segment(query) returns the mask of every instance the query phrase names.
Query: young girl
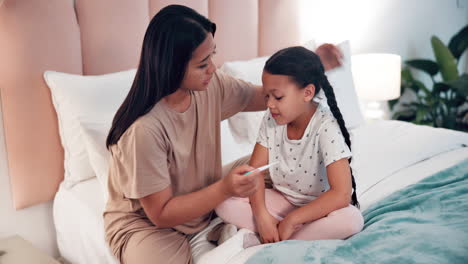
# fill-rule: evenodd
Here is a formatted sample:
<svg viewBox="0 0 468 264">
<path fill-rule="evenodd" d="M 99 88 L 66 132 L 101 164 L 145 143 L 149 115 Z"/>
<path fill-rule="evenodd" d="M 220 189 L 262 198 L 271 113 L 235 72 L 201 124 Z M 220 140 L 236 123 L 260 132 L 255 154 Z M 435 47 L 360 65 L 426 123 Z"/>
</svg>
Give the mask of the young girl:
<svg viewBox="0 0 468 264">
<path fill-rule="evenodd" d="M 216 212 L 226 222 L 258 232 L 263 243 L 267 243 L 290 239 L 309 240 L 332 239 L 345 239 L 362 230 L 363 218 L 358 208 L 355 181 L 350 167 L 351 151 L 350 137 L 335 99 L 334 92 L 324 73 L 324 68 L 319 58 L 314 52 L 302 47 L 291 47 L 278 51 L 266 62 L 262 76 L 263 88 L 268 109 L 262 123 L 250 162 L 251 167 L 257 167 L 277 162 L 275 166 L 269 167 L 270 177 L 273 185 L 273 189 L 265 189 L 263 175 L 258 178 L 260 188 L 248 198 L 232 198 L 219 205 Z M 324 102 L 316 103 L 313 99 L 322 88 L 327 98 L 328 108 Z"/>
</svg>

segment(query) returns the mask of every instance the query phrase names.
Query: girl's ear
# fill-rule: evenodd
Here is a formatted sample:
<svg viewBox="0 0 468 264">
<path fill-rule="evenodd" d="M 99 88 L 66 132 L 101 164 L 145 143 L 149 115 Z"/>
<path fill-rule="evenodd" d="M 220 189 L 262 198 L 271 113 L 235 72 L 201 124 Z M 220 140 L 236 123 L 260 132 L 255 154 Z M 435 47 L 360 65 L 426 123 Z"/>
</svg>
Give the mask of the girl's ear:
<svg viewBox="0 0 468 264">
<path fill-rule="evenodd" d="M 312 84 L 308 84 L 304 89 L 304 101 L 307 102 L 311 101 L 314 98 L 315 94 L 315 86 Z"/>
</svg>

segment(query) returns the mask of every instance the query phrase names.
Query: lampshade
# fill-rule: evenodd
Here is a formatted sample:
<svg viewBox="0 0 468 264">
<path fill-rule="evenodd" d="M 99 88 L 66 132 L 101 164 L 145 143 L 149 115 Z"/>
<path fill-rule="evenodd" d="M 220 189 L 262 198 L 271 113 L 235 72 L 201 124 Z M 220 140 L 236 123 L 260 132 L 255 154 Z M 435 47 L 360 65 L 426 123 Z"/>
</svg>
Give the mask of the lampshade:
<svg viewBox="0 0 468 264">
<path fill-rule="evenodd" d="M 394 54 L 373 53 L 369 54 L 363 54 L 353 55 L 351 59 L 352 70 L 354 82 L 358 96 L 363 99 L 367 100 L 380 101 L 396 99 L 400 96 L 401 74 L 401 60 L 400 56 Z"/>
</svg>

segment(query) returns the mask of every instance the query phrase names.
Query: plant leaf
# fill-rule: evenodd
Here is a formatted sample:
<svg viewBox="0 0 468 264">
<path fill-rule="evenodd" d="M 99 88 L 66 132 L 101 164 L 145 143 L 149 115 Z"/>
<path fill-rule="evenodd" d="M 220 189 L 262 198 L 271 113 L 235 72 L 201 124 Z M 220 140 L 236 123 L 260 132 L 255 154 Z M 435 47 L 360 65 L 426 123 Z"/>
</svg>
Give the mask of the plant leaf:
<svg viewBox="0 0 468 264">
<path fill-rule="evenodd" d="M 394 106 L 398 103 L 399 99 L 397 98 L 398 99 L 389 100 L 388 103 L 390 110 L 393 111 Z"/>
<path fill-rule="evenodd" d="M 412 67 L 423 71 L 427 73 L 432 76 L 436 75 L 439 71 L 439 67 L 437 63 L 433 61 L 425 59 L 416 59 L 412 60 L 409 60 L 405 62 L 407 65 Z"/>
<path fill-rule="evenodd" d="M 431 39 L 432 48 L 441 73 L 442 77 L 444 81 L 450 81 L 458 79 L 459 74 L 458 73 L 457 65 L 455 59 L 450 51 L 442 42 L 438 37 L 434 36 Z"/>
<path fill-rule="evenodd" d="M 429 94 L 431 93 L 422 82 L 418 80 L 414 80 L 412 83 L 412 85 L 410 86 L 415 93 L 416 93 L 420 90 L 422 90 L 426 93 L 424 94 Z"/>
<path fill-rule="evenodd" d="M 432 90 L 432 94 L 436 96 L 438 96 L 440 92 L 444 92 L 448 91 L 451 87 L 450 85 L 446 83 L 441 82 L 439 83 L 435 83 Z"/>
<path fill-rule="evenodd" d="M 463 117 L 468 114 L 468 109 L 465 109 L 456 115 L 459 117 Z"/>
<path fill-rule="evenodd" d="M 404 67 L 401 72 L 401 80 L 404 81 L 408 82 L 412 82 L 414 79 L 411 73 L 411 72 L 408 67 Z"/>
<path fill-rule="evenodd" d="M 412 86 L 413 79 L 414 80 L 410 71 L 408 67 L 404 67 L 401 72 L 401 79 L 400 92 L 400 96 L 401 94 L 402 96 L 407 88 L 414 89 L 410 86 Z M 397 99 L 393 99 L 398 101 L 398 97 Z M 390 105 L 391 107 L 393 106 L 391 105 Z"/>
<path fill-rule="evenodd" d="M 452 129 L 455 127 L 456 121 L 456 116 L 446 116 L 446 117 L 443 121 L 443 127 L 447 128 Z"/>
<path fill-rule="evenodd" d="M 428 105 L 416 102 L 412 102 L 411 101 L 410 106 L 413 106 L 413 109 L 416 109 L 417 111 L 422 110 L 420 111 L 425 111 L 426 113 L 430 111 L 431 107 Z"/>
<path fill-rule="evenodd" d="M 458 80 L 455 80 L 444 83 L 452 87 L 461 95 L 465 97 L 468 97 L 468 74 L 464 73 Z"/>
<path fill-rule="evenodd" d="M 401 105 L 406 108 L 411 108 L 411 105 L 408 103 L 402 103 Z"/>
<path fill-rule="evenodd" d="M 421 121 L 420 124 L 423 125 L 432 126 L 436 125 L 434 123 L 434 121 L 430 120 L 423 120 L 425 121 Z"/>
<path fill-rule="evenodd" d="M 396 120 L 407 121 L 413 121 L 416 115 L 414 110 L 406 110 L 404 111 L 396 112 L 393 116 L 392 118 Z"/>
<path fill-rule="evenodd" d="M 458 60 L 466 49 L 468 48 L 468 25 L 467 25 L 451 38 L 448 47 L 455 58 Z"/>
<path fill-rule="evenodd" d="M 466 96 L 463 96 L 459 94 L 457 94 L 457 95 L 454 99 L 454 104 L 458 107 L 466 103 L 467 101 L 467 100 Z"/>
<path fill-rule="evenodd" d="M 415 121 L 417 123 L 421 123 L 424 119 L 428 112 L 428 108 L 424 108 L 426 107 L 422 108 L 418 108 L 416 112 L 416 116 Z"/>
</svg>

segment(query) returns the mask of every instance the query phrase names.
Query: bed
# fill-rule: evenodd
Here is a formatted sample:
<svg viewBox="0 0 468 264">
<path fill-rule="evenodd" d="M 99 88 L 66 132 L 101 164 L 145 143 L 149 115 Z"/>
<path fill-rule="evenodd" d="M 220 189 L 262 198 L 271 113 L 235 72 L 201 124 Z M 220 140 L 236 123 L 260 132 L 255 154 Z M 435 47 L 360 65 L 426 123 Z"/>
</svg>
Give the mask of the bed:
<svg viewBox="0 0 468 264">
<path fill-rule="evenodd" d="M 0 56 L 10 63 L 0 66 L 0 83 L 6 141 L 13 199 L 18 210 L 53 198 L 54 223 L 60 255 L 71 263 L 117 263 L 104 240 L 102 213 L 106 200 L 107 154 L 103 143 L 114 113 L 128 90 L 134 76 L 143 34 L 150 17 L 168 3 L 185 3 L 217 22 L 218 31 L 215 39 L 218 47 L 217 64 L 223 72 L 259 85 L 262 65 L 275 50 L 286 46 L 302 44 L 313 50 L 316 46 L 313 42 L 300 43 L 296 17 L 299 1 L 282 0 L 236 1 L 223 0 L 187 1 L 140 1 L 134 4 L 127 1 L 51 0 L 47 3 L 4 0 L 0 7 L 0 38 L 5 40 Z M 395 263 L 468 263 L 468 147 L 468 134 L 444 129 L 438 129 L 397 121 L 381 121 L 366 123 L 362 116 L 352 82 L 349 62 L 350 42 L 338 45 L 346 57 L 342 67 L 328 74 L 351 135 L 353 158 L 352 168 L 356 178 L 358 198 L 366 221 L 362 232 L 345 241 L 290 241 L 241 249 L 228 241 L 218 247 L 204 242 L 202 236 L 190 242 L 196 250 L 195 263 Z M 262 112 L 237 114 L 221 123 L 222 159 L 224 164 L 251 153 Z M 20 29 L 16 35 L 10 35 L 11 29 Z M 34 48 L 26 43 L 35 43 Z"/>
<path fill-rule="evenodd" d="M 367 224 L 361 233 L 348 240 L 349 244 L 344 258 L 330 258 L 339 251 L 335 247 L 342 246 L 340 241 L 292 242 L 285 242 L 267 246 L 262 245 L 240 251 L 237 247 L 219 246 L 216 255 L 208 259 L 201 259 L 201 263 L 286 263 L 284 258 L 292 256 L 288 252 L 295 252 L 296 258 L 288 263 L 362 263 L 375 263 L 376 257 L 366 259 L 358 247 L 363 243 L 353 246 L 352 241 L 364 235 L 383 232 L 391 226 L 372 231 L 373 226 L 377 226 L 381 222 L 388 221 L 388 217 L 398 217 L 390 215 L 386 218 L 378 219 L 370 214 L 380 214 L 374 205 L 384 201 L 393 192 L 414 186 L 420 181 L 442 172 L 459 167 L 465 179 L 459 183 L 464 189 L 458 191 L 464 195 L 453 203 L 459 203 L 456 214 L 458 226 L 450 226 L 452 232 L 461 232 L 457 235 L 451 233 L 447 235 L 433 225 L 429 225 L 433 231 L 413 229 L 416 236 L 419 231 L 440 239 L 428 244 L 426 249 L 422 249 L 400 253 L 393 251 L 401 248 L 405 243 L 389 236 L 381 239 L 371 238 L 378 243 L 378 257 L 382 257 L 383 263 L 401 260 L 405 263 L 465 263 L 468 258 L 468 224 L 466 220 L 468 215 L 467 195 L 468 191 L 468 135 L 451 131 L 421 127 L 397 121 L 383 121 L 376 123 L 366 124 L 352 131 L 353 149 L 357 186 L 359 186 L 358 195 Z M 101 218 L 104 202 L 97 179 L 92 178 L 71 188 L 60 187 L 54 202 L 54 217 L 59 248 L 62 255 L 73 263 L 116 263 L 105 244 Z M 457 244 L 457 251 L 440 253 L 440 258 L 417 258 L 417 253 L 429 253 L 435 245 L 440 252 L 444 248 L 441 242 L 443 236 L 450 241 L 450 248 Z M 423 227 L 428 219 L 422 216 L 419 220 L 417 213 L 421 213 L 428 208 L 406 205 L 405 210 L 413 214 L 412 225 L 419 224 Z M 422 150 L 402 159 L 391 158 L 400 155 L 405 155 L 405 150 L 399 146 Z M 301 256 L 309 256 L 310 262 L 302 260 Z M 224 123 L 224 132 L 228 132 L 228 125 Z M 232 146 L 223 145 L 225 151 Z M 397 211 L 403 208 L 397 207 L 390 210 Z M 398 234 L 400 230 L 396 230 L 388 231 Z M 434 139 L 440 139 L 439 143 L 434 144 Z M 433 214 L 431 218 L 437 218 L 439 214 Z M 229 140 L 222 139 L 224 143 L 229 144 Z M 448 195 L 452 195 L 449 190 L 444 190 Z M 383 259 L 384 252 L 390 255 Z M 420 139 L 425 133 L 428 137 Z M 231 137 L 230 143 L 236 143 Z M 381 146 L 378 151 L 374 146 Z M 443 205 L 434 203 L 435 207 Z M 363 250 L 370 246 L 365 244 Z M 408 199 L 402 196 L 401 200 Z"/>
</svg>

